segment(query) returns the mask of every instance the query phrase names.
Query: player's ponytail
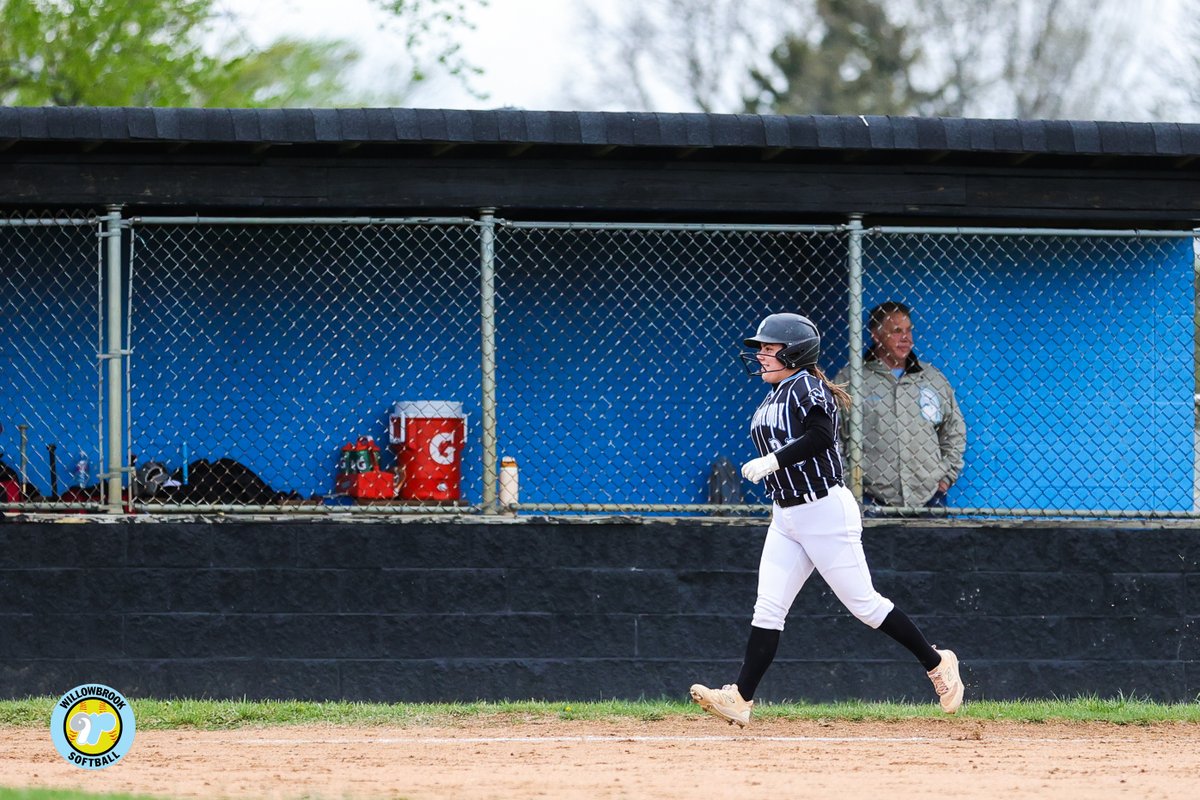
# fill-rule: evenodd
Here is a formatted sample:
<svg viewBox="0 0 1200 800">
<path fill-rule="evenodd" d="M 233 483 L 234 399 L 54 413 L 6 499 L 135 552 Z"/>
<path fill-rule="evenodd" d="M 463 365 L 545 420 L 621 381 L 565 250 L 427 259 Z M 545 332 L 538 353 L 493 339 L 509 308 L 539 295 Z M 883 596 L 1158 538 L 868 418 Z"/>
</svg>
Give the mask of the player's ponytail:
<svg viewBox="0 0 1200 800">
<path fill-rule="evenodd" d="M 836 403 L 843 410 L 849 409 L 852 401 L 851 397 L 842 384 L 837 384 L 830 380 L 820 368 L 817 364 L 812 364 L 807 368 L 823 383 L 833 396 Z"/>
</svg>

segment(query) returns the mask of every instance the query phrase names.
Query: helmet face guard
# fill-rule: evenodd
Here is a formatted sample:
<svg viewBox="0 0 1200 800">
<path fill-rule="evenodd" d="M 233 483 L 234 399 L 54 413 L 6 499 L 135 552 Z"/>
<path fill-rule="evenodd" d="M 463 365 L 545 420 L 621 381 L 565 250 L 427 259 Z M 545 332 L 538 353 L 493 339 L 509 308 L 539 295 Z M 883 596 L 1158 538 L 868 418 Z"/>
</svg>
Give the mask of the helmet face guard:
<svg viewBox="0 0 1200 800">
<path fill-rule="evenodd" d="M 754 351 L 739 354 L 749 375 L 761 375 L 771 372 L 799 369 L 817 363 L 820 350 L 820 335 L 815 325 L 805 317 L 797 314 L 783 313 L 768 316 L 761 322 L 755 335 L 742 340 L 744 345 Z M 766 369 L 758 360 L 759 351 L 764 344 L 780 344 L 784 346 L 774 356 L 782 366 L 778 369 Z"/>
<path fill-rule="evenodd" d="M 739 352 L 739 357 L 742 361 L 747 374 L 751 376 L 760 376 L 769 372 L 779 371 L 781 370 L 770 370 L 765 367 L 758 360 L 758 351 Z"/>
</svg>

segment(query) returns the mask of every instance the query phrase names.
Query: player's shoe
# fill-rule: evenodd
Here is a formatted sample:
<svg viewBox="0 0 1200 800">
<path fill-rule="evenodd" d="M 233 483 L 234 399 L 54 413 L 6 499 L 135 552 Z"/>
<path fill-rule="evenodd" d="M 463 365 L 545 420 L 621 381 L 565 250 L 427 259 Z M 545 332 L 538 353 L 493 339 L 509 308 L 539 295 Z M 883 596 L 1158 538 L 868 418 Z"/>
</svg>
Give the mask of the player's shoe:
<svg viewBox="0 0 1200 800">
<path fill-rule="evenodd" d="M 724 685 L 721 689 L 709 688 L 700 684 L 693 684 L 690 689 L 690 694 L 693 700 L 700 705 L 702 709 L 732 724 L 737 724 L 743 728 L 749 723 L 753 702 L 744 700 L 735 684 Z"/>
<path fill-rule="evenodd" d="M 941 663 L 934 669 L 927 673 L 939 698 L 942 709 L 946 714 L 954 714 L 962 704 L 964 689 L 959 672 L 959 662 L 955 653 L 950 650 L 938 650 L 934 649 L 942 656 Z"/>
</svg>

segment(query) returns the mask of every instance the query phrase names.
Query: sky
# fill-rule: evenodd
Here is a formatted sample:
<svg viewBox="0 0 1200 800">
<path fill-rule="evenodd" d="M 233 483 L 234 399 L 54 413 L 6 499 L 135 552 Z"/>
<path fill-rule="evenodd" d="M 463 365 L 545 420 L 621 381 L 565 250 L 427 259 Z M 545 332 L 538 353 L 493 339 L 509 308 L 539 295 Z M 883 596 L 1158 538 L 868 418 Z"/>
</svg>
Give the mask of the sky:
<svg viewBox="0 0 1200 800">
<path fill-rule="evenodd" d="M 488 96 L 477 98 L 453 79 L 436 79 L 412 96 L 406 105 L 463 109 L 514 107 L 538 110 L 557 110 L 569 107 L 568 88 L 572 71 L 581 67 L 581 60 L 572 53 L 570 43 L 579 24 L 580 4 L 589 0 L 491 0 L 486 7 L 471 11 L 475 30 L 463 32 L 464 50 L 473 64 L 483 69 L 483 75 L 471 82 Z M 387 17 L 367 0 L 262 0 L 254 4 L 239 4 L 239 14 L 248 19 L 253 37 L 261 43 L 285 34 L 346 39 L 355 42 L 365 54 L 355 78 L 367 85 L 397 62 L 395 55 L 400 46 L 396 36 L 379 31 L 379 23 Z"/>
</svg>

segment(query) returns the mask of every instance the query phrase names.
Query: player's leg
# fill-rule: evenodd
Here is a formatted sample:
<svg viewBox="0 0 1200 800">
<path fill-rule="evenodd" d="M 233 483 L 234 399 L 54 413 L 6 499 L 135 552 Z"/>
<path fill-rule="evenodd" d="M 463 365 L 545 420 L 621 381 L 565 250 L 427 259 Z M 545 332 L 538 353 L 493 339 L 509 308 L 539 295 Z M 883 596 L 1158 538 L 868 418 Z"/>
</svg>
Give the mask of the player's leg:
<svg viewBox="0 0 1200 800">
<path fill-rule="evenodd" d="M 887 634 L 912 652 L 924 666 L 939 698 L 940 703 L 945 713 L 955 713 L 961 705 L 964 692 L 964 687 L 959 674 L 957 654 L 950 650 L 938 650 L 930 644 L 913 621 L 899 608 L 893 608 L 878 629 Z"/>
<path fill-rule="evenodd" d="M 691 696 L 704 709 L 723 719 L 743 726 L 748 723 L 754 695 L 761 679 L 773 661 L 787 613 L 804 583 L 812 573 L 813 565 L 800 545 L 784 533 L 779 521 L 778 508 L 766 535 L 760 562 L 757 599 L 744 659 L 736 682 L 718 689 L 696 684 L 691 687 Z"/>
<path fill-rule="evenodd" d="M 794 538 L 793 529 L 788 526 L 787 509 L 776 509 L 765 539 L 759 565 L 757 595 L 745 657 L 736 683 L 747 701 L 752 699 L 763 676 L 773 660 L 787 615 L 799 592 L 814 570 L 814 564 L 800 543 Z"/>
<path fill-rule="evenodd" d="M 797 508 L 807 508 L 809 520 L 802 537 L 806 551 L 820 573 L 840 600 L 854 616 L 869 626 L 887 634 L 912 652 L 923 665 L 937 692 L 944 712 L 954 713 L 961 704 L 963 688 L 958 672 L 958 663 L 954 652 L 936 650 L 907 615 L 874 588 L 861 541 L 862 526 L 857 504 L 849 490 L 836 490 L 821 501 Z"/>
<path fill-rule="evenodd" d="M 809 558 L 843 605 L 857 618 L 871 627 L 878 629 L 895 605 L 874 588 L 862 545 L 862 521 L 854 495 L 847 489 L 837 486 L 823 499 L 786 510 L 803 515 L 800 539 Z"/>
</svg>

